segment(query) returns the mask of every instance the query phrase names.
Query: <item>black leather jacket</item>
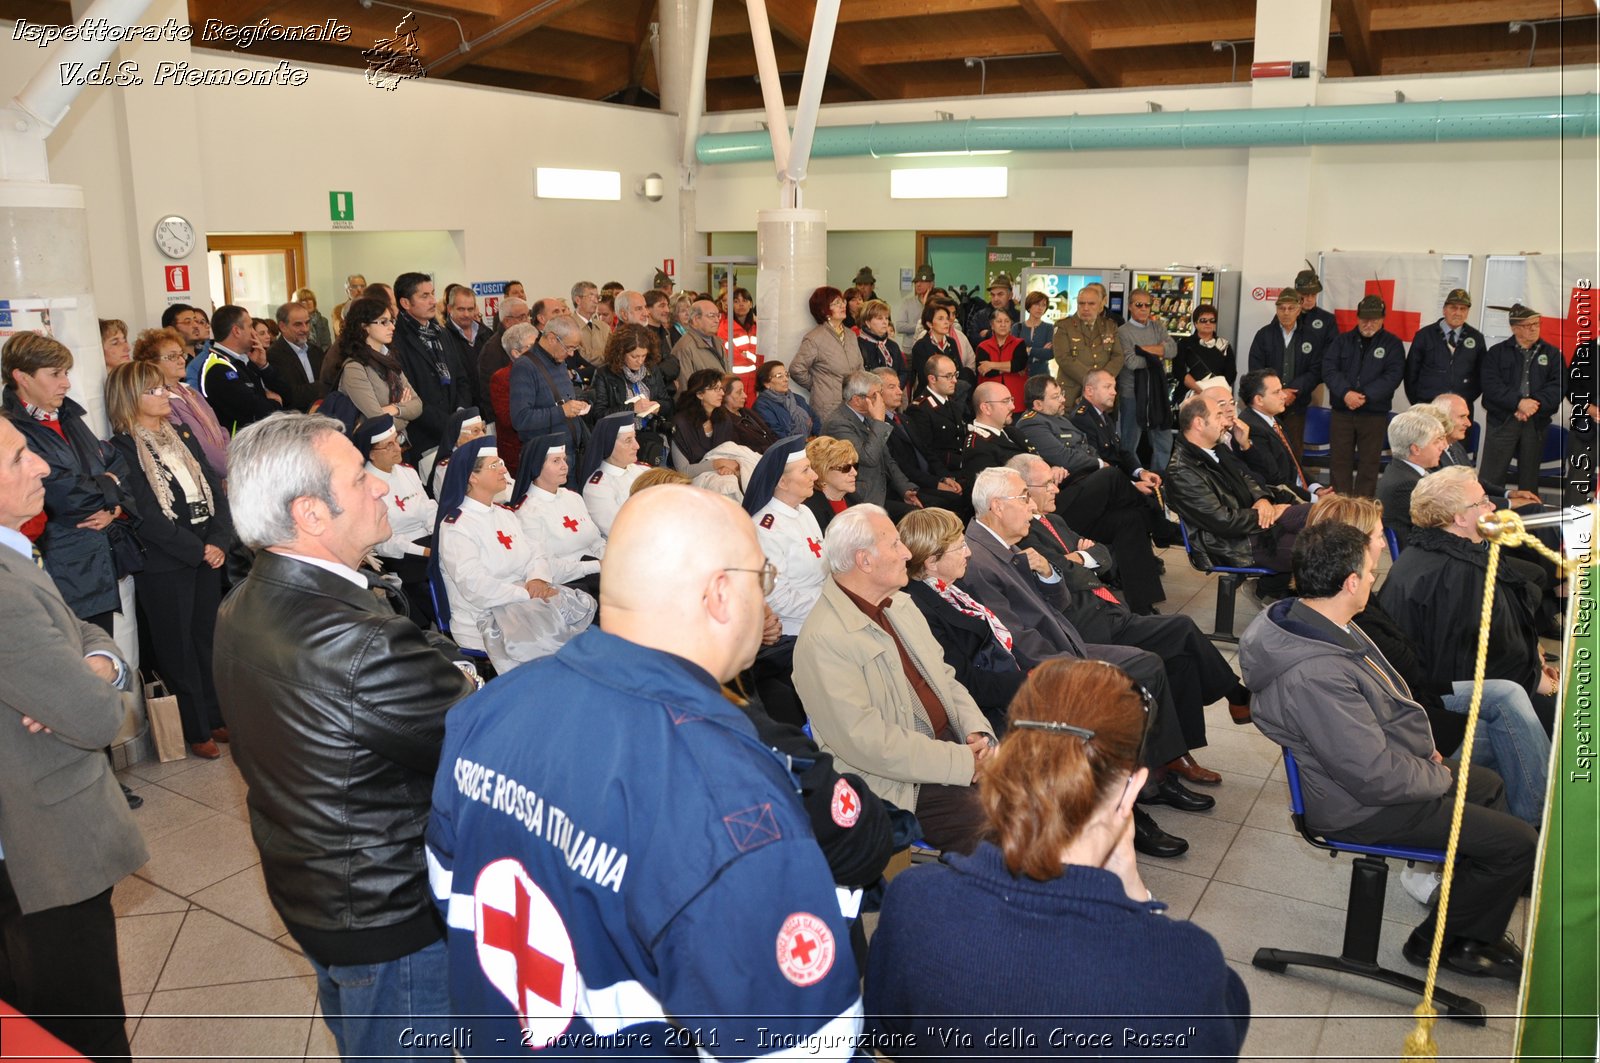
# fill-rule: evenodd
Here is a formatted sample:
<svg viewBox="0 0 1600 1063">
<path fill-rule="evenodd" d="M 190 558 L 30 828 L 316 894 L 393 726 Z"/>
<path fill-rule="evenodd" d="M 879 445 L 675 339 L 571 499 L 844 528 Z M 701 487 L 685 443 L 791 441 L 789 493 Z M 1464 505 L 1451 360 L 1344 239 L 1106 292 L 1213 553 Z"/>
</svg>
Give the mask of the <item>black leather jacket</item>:
<svg viewBox="0 0 1600 1063">
<path fill-rule="evenodd" d="M 304 951 L 325 965 L 385 962 L 410 954 L 443 936 L 429 888 L 423 844 L 448 709 L 473 689 L 471 681 L 408 620 L 394 614 L 372 591 L 310 564 L 264 550 L 257 553 L 249 578 L 229 595 L 218 615 L 214 654 L 215 683 L 231 733 L 235 759 L 248 785 L 251 826 L 272 903 Z"/>
<path fill-rule="evenodd" d="M 1198 568 L 1207 572 L 1215 565 L 1239 567 L 1252 565 L 1252 536 L 1260 531 L 1259 516 L 1253 505 L 1265 493 L 1231 469 L 1211 459 L 1199 448 L 1180 436 L 1176 441 L 1166 474 L 1165 490 L 1168 505 L 1183 518 L 1189 529 L 1191 562 Z"/>
</svg>

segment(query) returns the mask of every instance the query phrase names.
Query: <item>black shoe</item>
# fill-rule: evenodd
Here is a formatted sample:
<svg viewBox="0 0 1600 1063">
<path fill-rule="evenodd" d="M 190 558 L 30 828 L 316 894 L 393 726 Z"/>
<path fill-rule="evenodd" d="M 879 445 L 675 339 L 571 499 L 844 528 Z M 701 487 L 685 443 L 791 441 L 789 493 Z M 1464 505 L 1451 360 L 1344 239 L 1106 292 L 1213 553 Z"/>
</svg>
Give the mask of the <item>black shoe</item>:
<svg viewBox="0 0 1600 1063">
<path fill-rule="evenodd" d="M 1492 977 L 1516 983 L 1521 981 L 1523 962 L 1523 952 L 1508 935 L 1498 942 L 1488 943 L 1465 938 L 1446 943 L 1441 958 L 1442 965 L 1457 973 L 1471 977 Z M 1427 967 L 1432 943 L 1432 932 L 1419 928 L 1410 935 L 1402 947 L 1402 954 L 1407 961 L 1419 967 Z"/>
<path fill-rule="evenodd" d="M 1214 798 L 1188 790 L 1179 780 L 1175 774 L 1168 773 L 1155 785 L 1153 793 L 1141 794 L 1137 799 L 1140 804 L 1165 804 L 1183 811 L 1198 812 L 1212 809 L 1215 804 Z"/>
<path fill-rule="evenodd" d="M 130 809 L 135 810 L 141 807 L 144 803 L 144 799 L 140 796 L 134 793 L 125 785 L 121 785 L 121 789 L 124 796 Z"/>
<path fill-rule="evenodd" d="M 1167 833 L 1160 828 L 1149 814 L 1136 807 L 1133 812 L 1135 828 L 1134 845 L 1137 853 L 1158 858 L 1173 858 L 1183 854 L 1189 849 L 1189 844 L 1186 840 Z"/>
</svg>

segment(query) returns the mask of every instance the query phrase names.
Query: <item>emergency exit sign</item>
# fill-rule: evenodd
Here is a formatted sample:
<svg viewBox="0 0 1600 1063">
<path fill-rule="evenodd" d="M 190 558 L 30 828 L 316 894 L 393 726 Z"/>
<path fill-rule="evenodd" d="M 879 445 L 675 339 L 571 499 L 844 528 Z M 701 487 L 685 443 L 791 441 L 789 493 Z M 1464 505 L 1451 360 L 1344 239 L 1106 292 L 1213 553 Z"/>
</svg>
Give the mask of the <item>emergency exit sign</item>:
<svg viewBox="0 0 1600 1063">
<path fill-rule="evenodd" d="M 329 206 L 330 218 L 335 228 L 353 228 L 354 215 L 353 192 L 347 191 L 329 191 Z"/>
</svg>

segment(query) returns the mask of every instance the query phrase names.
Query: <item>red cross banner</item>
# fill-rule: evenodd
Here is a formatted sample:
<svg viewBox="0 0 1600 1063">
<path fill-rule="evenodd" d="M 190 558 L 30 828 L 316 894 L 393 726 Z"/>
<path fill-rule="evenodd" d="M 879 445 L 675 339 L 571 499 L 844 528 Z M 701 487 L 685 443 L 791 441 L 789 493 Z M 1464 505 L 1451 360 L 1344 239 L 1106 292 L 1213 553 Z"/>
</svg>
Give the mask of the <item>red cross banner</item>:
<svg viewBox="0 0 1600 1063">
<path fill-rule="evenodd" d="M 474 888 L 478 961 L 488 981 L 511 1002 L 531 1045 L 544 1046 L 566 1030 L 574 1011 L 578 979 L 573 945 L 558 911 L 517 860 L 506 858 L 492 862 L 481 871 Z"/>
<path fill-rule="evenodd" d="M 1445 255 L 1423 253 L 1362 252 L 1333 251 L 1324 256 L 1321 277 L 1325 290 L 1318 296 L 1318 306 L 1334 313 L 1340 330 L 1345 331 L 1355 327 L 1357 306 L 1364 295 L 1375 294 L 1383 298 L 1388 309 L 1384 327 L 1409 345 L 1418 330 L 1440 317 L 1444 298 L 1456 284 L 1446 278 Z"/>
<path fill-rule="evenodd" d="M 1600 279 L 1596 274 L 1597 254 L 1589 253 L 1528 255 L 1526 276 L 1527 296 L 1522 302 L 1541 313 L 1541 338 L 1560 349 L 1569 362 L 1576 347 L 1585 342 L 1594 343 L 1596 335 L 1596 310 L 1600 308 L 1600 298 L 1596 297 L 1595 285 Z"/>
</svg>

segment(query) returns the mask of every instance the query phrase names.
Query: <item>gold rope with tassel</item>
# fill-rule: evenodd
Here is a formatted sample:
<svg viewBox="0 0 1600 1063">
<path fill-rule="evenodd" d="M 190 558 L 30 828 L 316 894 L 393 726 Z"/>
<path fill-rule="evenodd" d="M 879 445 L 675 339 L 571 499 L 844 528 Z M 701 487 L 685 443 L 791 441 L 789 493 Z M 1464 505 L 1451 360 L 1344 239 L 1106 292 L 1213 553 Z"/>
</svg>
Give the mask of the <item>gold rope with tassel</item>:
<svg viewBox="0 0 1600 1063">
<path fill-rule="evenodd" d="M 1479 520 L 1479 531 L 1490 542 L 1472 690 L 1462 748 L 1463 754 L 1456 783 L 1456 794 L 1435 915 L 1435 929 L 1422 998 L 1414 1011 L 1418 1022 L 1404 1040 L 1403 1055 L 1404 1060 L 1426 1060 L 1438 1058 L 1438 1046 L 1433 1037 L 1433 1029 L 1437 1021 L 1433 998 L 1443 941 L 1459 836 L 1466 801 L 1470 760 L 1483 692 L 1496 576 L 1502 547 L 1525 545 L 1534 549 L 1556 566 L 1558 573 L 1563 573 L 1570 567 L 1567 561 L 1526 531 L 1522 519 L 1513 511 L 1503 510 Z"/>
</svg>

